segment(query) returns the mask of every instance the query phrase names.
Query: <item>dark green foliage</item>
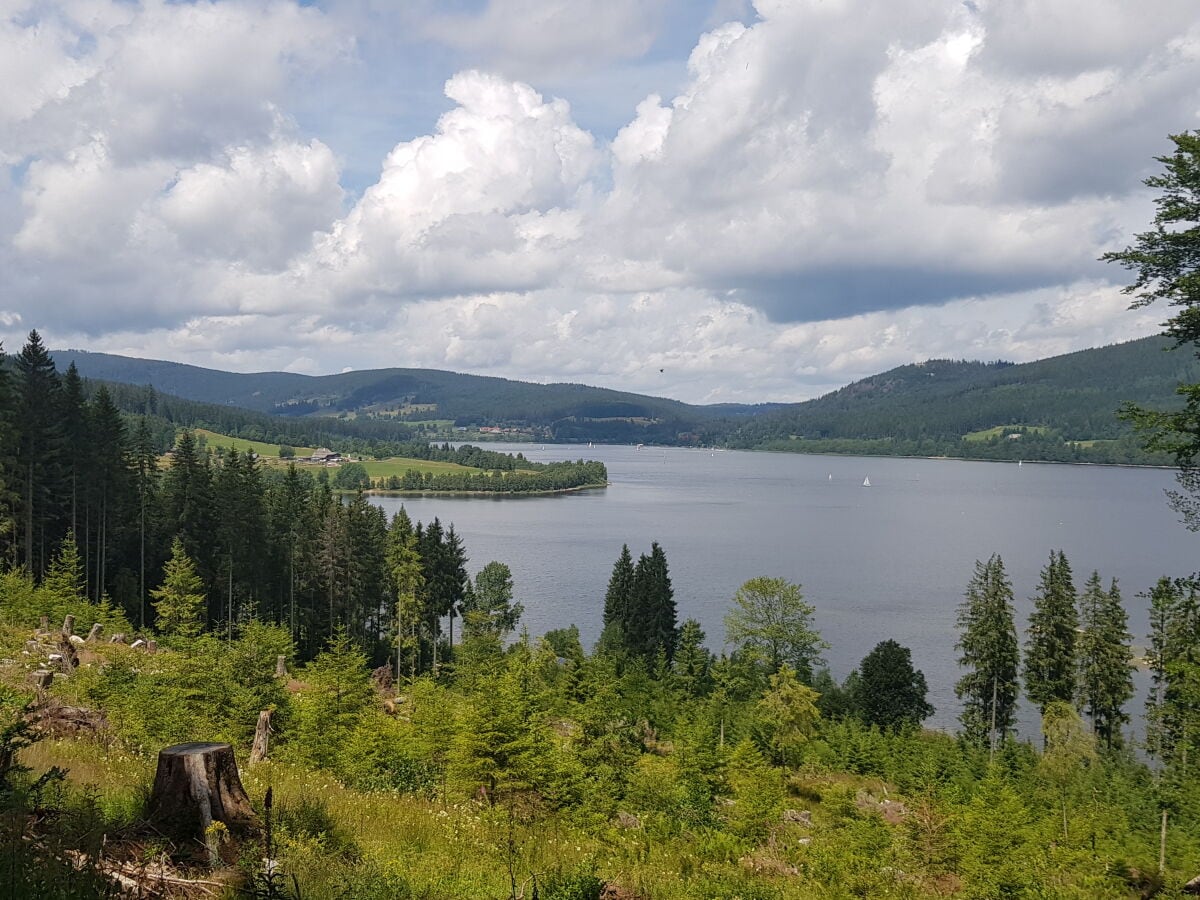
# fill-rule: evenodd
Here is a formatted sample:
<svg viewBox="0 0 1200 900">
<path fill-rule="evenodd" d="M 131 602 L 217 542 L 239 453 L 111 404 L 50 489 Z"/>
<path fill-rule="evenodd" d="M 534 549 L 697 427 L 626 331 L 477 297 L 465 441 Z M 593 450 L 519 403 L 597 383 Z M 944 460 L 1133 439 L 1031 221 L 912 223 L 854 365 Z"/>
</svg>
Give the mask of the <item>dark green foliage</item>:
<svg viewBox="0 0 1200 900">
<path fill-rule="evenodd" d="M 989 744 L 993 746 L 1010 732 L 1014 724 L 1017 693 L 1018 644 L 1014 622 L 1012 589 L 999 556 L 994 554 L 986 563 L 977 561 L 974 574 L 958 612 L 959 641 L 955 647 L 960 651 L 959 664 L 968 670 L 955 686 L 956 694 L 964 704 L 960 717 L 965 740 L 978 746 Z"/>
<path fill-rule="evenodd" d="M 1051 552 L 1049 561 L 1042 571 L 1038 595 L 1034 599 L 1034 610 L 1030 617 L 1025 655 L 1024 674 L 1027 696 L 1043 711 L 1052 702 L 1072 702 L 1075 696 L 1077 679 L 1076 650 L 1078 619 L 1076 608 L 1076 593 L 1069 564 L 1062 551 Z"/>
<path fill-rule="evenodd" d="M 20 561 L 36 577 L 43 575 L 53 549 L 67 528 L 61 501 L 62 460 L 64 436 L 61 417 L 61 384 L 53 362 L 35 329 L 16 358 L 17 384 L 17 400 L 14 419 L 17 429 L 15 468 L 19 479 L 22 514 L 20 518 L 21 550 Z"/>
<path fill-rule="evenodd" d="M 849 692 L 853 707 L 863 723 L 889 730 L 919 726 L 923 720 L 933 714 L 934 709 L 926 700 L 927 688 L 924 675 L 913 668 L 909 649 L 891 639 L 879 643 L 861 662 Z"/>
<path fill-rule="evenodd" d="M 1097 735 L 1109 748 L 1121 742 L 1120 725 L 1129 720 L 1123 706 L 1133 695 L 1133 668 L 1127 617 L 1115 579 L 1106 592 L 1103 588 L 1098 573 L 1093 572 L 1079 599 L 1079 620 L 1080 630 L 1077 651 L 1080 702 L 1091 719 Z"/>
<path fill-rule="evenodd" d="M 665 554 L 658 542 L 653 542 L 650 555 L 642 554 L 634 565 L 628 546 L 624 545 L 614 567 L 605 597 L 604 616 L 605 631 L 600 644 L 607 650 L 623 654 L 640 661 L 649 669 L 654 667 L 660 654 L 668 664 L 674 655 L 678 637 L 676 606 Z"/>
</svg>

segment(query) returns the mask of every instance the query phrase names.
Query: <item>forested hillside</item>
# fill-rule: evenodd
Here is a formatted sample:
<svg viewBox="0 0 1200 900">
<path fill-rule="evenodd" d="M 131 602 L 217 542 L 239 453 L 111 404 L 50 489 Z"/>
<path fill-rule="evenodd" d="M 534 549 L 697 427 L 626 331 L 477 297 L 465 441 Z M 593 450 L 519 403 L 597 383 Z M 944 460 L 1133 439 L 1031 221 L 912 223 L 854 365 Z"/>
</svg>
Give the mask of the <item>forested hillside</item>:
<svg viewBox="0 0 1200 900">
<path fill-rule="evenodd" d="M 1200 378 L 1200 363 L 1188 349 L 1169 351 L 1172 341 L 1154 337 L 1022 364 L 937 360 L 900 367 L 853 384 L 815 400 L 768 413 L 738 425 L 727 438 L 732 446 L 822 452 L 860 452 L 1108 462 L 1170 462 L 1169 457 L 1145 454 L 1134 437 L 1131 426 L 1116 416 L 1126 402 L 1157 409 L 1179 407 L 1176 385 Z M 999 428 L 994 436 L 972 434 Z M 1010 440 L 1005 432 L 1022 435 Z"/>
<path fill-rule="evenodd" d="M 694 406 L 672 400 L 575 384 L 537 384 L 434 370 L 410 369 L 365 370 L 318 377 L 285 373 L 234 374 L 173 363 L 67 350 L 54 353 L 62 366 L 74 363 L 84 377 L 146 386 L 191 400 L 235 406 L 282 416 L 334 415 L 348 413 L 390 421 L 451 420 L 460 425 L 521 425 L 541 428 L 544 438 L 566 441 L 654 442 L 673 443 L 721 418 L 748 415 L 767 407 L 744 407 L 727 404 L 715 407 Z"/>
<path fill-rule="evenodd" d="M 1168 464 L 1167 455 L 1146 453 L 1117 412 L 1126 402 L 1157 409 L 1177 408 L 1176 385 L 1200 379 L 1200 365 L 1189 350 L 1166 351 L 1171 342 L 1155 337 L 1022 364 L 940 360 L 898 367 L 803 404 L 693 406 L 675 401 L 571 384 L 541 385 L 428 370 L 391 369 L 315 377 L 284 373 L 234 374 L 176 364 L 70 351 L 55 354 L 63 365 L 74 362 L 85 377 L 144 385 L 187 399 L 161 399 L 158 404 L 171 420 L 249 438 L 313 444 L 342 440 L 362 449 L 371 441 L 400 441 L 437 422 L 450 434 L 449 425 L 522 427 L 524 436 L 568 442 L 697 443 L 792 451 L 959 456 L 981 458 Z M 126 410 L 149 403 L 137 388 L 111 389 Z"/>
</svg>

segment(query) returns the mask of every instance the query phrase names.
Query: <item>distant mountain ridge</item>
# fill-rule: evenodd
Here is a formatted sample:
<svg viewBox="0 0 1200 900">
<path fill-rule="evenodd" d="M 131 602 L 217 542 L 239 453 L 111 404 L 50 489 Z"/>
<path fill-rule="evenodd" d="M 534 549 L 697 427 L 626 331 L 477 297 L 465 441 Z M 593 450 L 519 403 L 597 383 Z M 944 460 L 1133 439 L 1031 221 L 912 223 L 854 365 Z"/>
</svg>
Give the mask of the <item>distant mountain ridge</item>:
<svg viewBox="0 0 1200 900">
<path fill-rule="evenodd" d="M 954 446 L 976 431 L 1023 426 L 1032 429 L 1020 451 L 1035 459 L 1035 442 L 1124 442 L 1123 458 L 1137 449 L 1129 426 L 1115 415 L 1126 401 L 1162 409 L 1180 405 L 1174 389 L 1181 382 L 1200 382 L 1200 362 L 1188 348 L 1163 353 L 1173 342 L 1159 336 L 1023 363 L 936 360 L 900 366 L 803 403 L 699 406 L 668 399 L 576 384 L 538 384 L 435 370 L 394 368 L 315 376 L 279 372 L 233 373 L 170 362 L 77 351 L 54 351 L 60 370 L 74 361 L 84 378 L 143 385 L 190 400 L 244 408 L 280 416 L 352 416 L 409 422 L 447 420 L 475 426 L 523 424 L 540 430 L 548 440 L 724 444 L 738 447 L 853 452 L 959 453 Z"/>
<path fill-rule="evenodd" d="M 720 420 L 758 414 L 780 404 L 699 406 L 668 399 L 577 384 L 538 384 L 437 370 L 394 368 L 315 376 L 281 372 L 233 373 L 183 364 L 74 350 L 52 351 L 60 370 L 74 363 L 84 378 L 138 385 L 153 385 L 154 389 L 185 399 L 287 416 L 356 414 L 399 418 L 408 422 L 447 420 L 475 425 L 522 424 L 548 430 L 558 440 L 622 440 L 676 442 L 681 434 L 691 434 Z"/>
</svg>

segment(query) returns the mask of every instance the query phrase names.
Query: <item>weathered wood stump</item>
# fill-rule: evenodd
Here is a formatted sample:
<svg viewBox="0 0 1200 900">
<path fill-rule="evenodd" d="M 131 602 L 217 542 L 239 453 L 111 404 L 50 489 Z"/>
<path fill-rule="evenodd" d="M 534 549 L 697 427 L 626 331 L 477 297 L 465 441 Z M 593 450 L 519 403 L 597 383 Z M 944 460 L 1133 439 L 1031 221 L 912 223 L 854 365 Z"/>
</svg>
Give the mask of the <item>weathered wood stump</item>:
<svg viewBox="0 0 1200 900">
<path fill-rule="evenodd" d="M 103 627 L 102 623 L 94 623 L 87 636 L 86 641 L 95 643 L 98 640 Z"/>
<path fill-rule="evenodd" d="M 39 632 L 44 633 L 49 633 L 49 616 L 47 615 L 40 616 Z"/>
<path fill-rule="evenodd" d="M 206 843 L 206 832 L 215 821 L 222 822 L 234 835 L 243 836 L 257 832 L 259 822 L 240 780 L 232 746 L 227 743 L 194 742 L 171 746 L 160 751 L 157 769 L 148 808 L 148 822 L 163 834 L 180 840 Z"/>
<path fill-rule="evenodd" d="M 39 670 L 29 674 L 28 678 L 37 690 L 40 696 L 52 686 L 53 678 L 53 672 L 45 670 Z"/>
<path fill-rule="evenodd" d="M 288 673 L 286 667 L 286 659 L 284 655 L 278 655 L 276 661 L 275 677 L 280 678 L 286 678 Z"/>
<path fill-rule="evenodd" d="M 146 652 L 152 654 L 157 651 L 157 644 L 156 640 L 149 640 L 146 645 Z"/>
<path fill-rule="evenodd" d="M 68 637 L 74 633 L 75 616 L 69 614 L 65 616 L 62 628 L 62 634 L 64 637 Z"/>
<path fill-rule="evenodd" d="M 249 759 L 250 766 L 266 759 L 269 751 L 269 736 L 271 732 L 270 724 L 271 716 L 271 710 L 261 710 L 256 727 L 254 739 Z"/>
</svg>

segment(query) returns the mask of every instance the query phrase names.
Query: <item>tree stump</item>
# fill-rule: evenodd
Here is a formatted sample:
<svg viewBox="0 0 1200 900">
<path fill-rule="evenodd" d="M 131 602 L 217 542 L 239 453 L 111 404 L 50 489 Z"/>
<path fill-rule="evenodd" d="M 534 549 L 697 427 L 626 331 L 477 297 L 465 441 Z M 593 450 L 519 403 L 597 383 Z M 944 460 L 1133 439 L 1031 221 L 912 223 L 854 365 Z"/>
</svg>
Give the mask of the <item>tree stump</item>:
<svg viewBox="0 0 1200 900">
<path fill-rule="evenodd" d="M 161 750 L 149 804 L 148 822 L 165 835 L 178 839 L 206 844 L 207 832 L 214 822 L 221 822 L 236 835 L 245 836 L 258 831 L 259 822 L 240 780 L 232 747 L 229 743 L 192 742 L 172 746 Z"/>
<path fill-rule="evenodd" d="M 275 677 L 280 678 L 287 678 L 286 659 L 284 655 L 278 655 L 276 661 Z"/>
<path fill-rule="evenodd" d="M 256 727 L 255 734 L 249 761 L 250 766 L 266 759 L 269 749 L 269 742 L 271 710 L 261 710 Z"/>
<path fill-rule="evenodd" d="M 102 623 L 94 623 L 86 639 L 89 642 L 97 642 L 103 627 Z"/>
<path fill-rule="evenodd" d="M 74 633 L 75 616 L 69 614 L 65 616 L 62 628 L 62 634 L 64 637 L 68 637 Z"/>
<path fill-rule="evenodd" d="M 47 615 L 40 616 L 39 633 L 49 633 L 49 616 Z"/>
</svg>

